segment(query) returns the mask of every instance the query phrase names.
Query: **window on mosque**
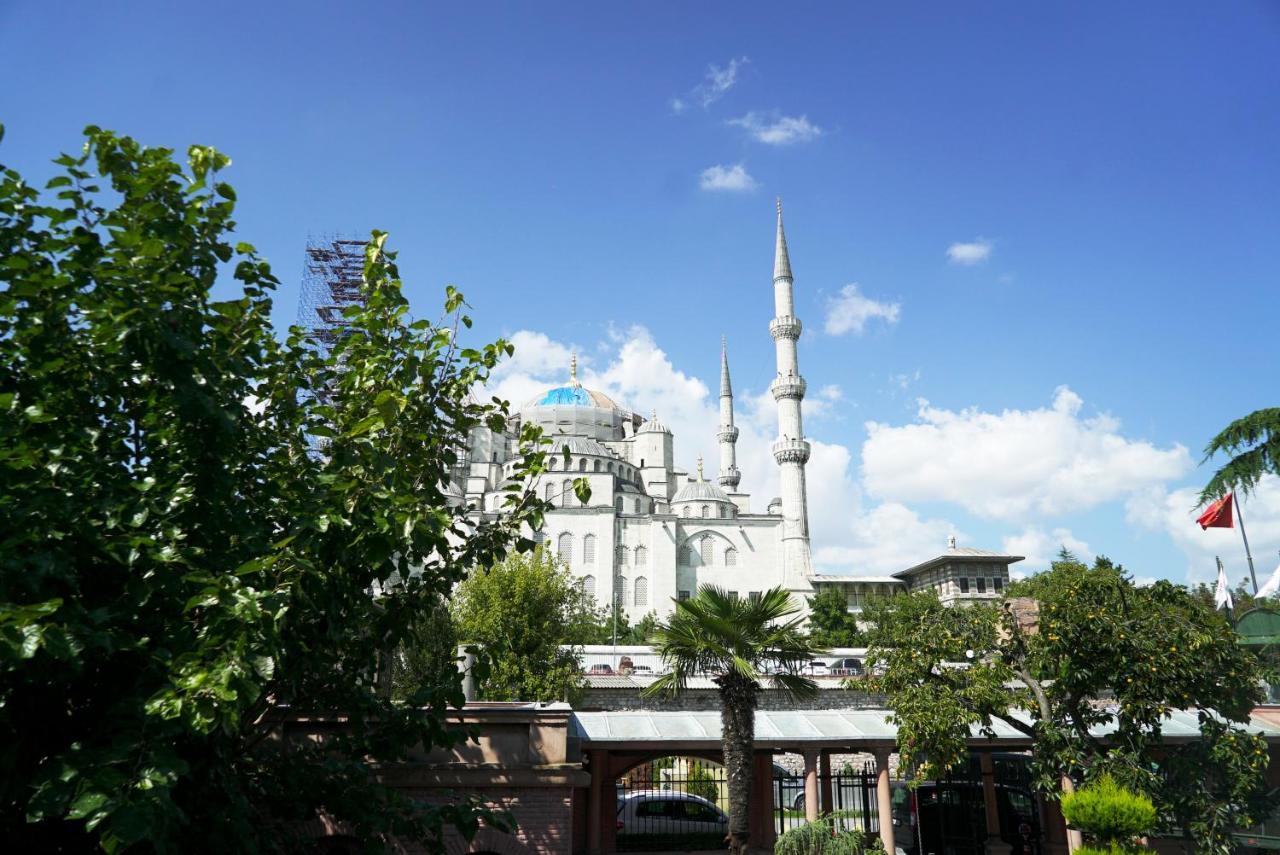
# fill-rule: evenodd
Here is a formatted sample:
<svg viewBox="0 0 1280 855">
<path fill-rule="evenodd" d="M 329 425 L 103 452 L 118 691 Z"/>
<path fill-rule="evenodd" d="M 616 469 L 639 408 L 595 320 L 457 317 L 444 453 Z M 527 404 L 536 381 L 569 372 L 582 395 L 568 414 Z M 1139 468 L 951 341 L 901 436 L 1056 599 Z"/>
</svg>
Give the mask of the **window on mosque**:
<svg viewBox="0 0 1280 855">
<path fill-rule="evenodd" d="M 587 472 L 587 459 L 583 458 L 579 460 L 578 469 L 581 472 Z"/>
<path fill-rule="evenodd" d="M 556 467 L 556 459 L 553 455 L 549 455 L 548 466 L 548 470 L 554 470 Z"/>
<path fill-rule="evenodd" d="M 701 518 L 710 518 L 710 510 L 708 505 L 702 505 L 701 508 Z"/>
<path fill-rule="evenodd" d="M 719 514 L 720 518 L 729 518 L 729 508 L 722 505 L 719 510 Z"/>
<path fill-rule="evenodd" d="M 589 534 L 583 538 L 583 563 L 595 563 L 596 536 Z"/>
<path fill-rule="evenodd" d="M 726 592 L 730 600 L 735 601 L 738 599 L 738 591 L 731 590 Z"/>
<path fill-rule="evenodd" d="M 762 592 L 758 591 L 749 592 L 749 598 L 750 602 L 755 603 L 759 602 L 762 596 Z"/>
<path fill-rule="evenodd" d="M 617 513 L 620 514 L 624 513 L 623 506 L 623 501 L 622 497 L 618 497 L 615 502 L 615 508 Z"/>
<path fill-rule="evenodd" d="M 602 468 L 602 463 L 597 459 L 594 463 L 594 472 L 600 472 Z"/>
<path fill-rule="evenodd" d="M 615 593 L 616 601 L 619 606 L 625 606 L 627 601 L 627 580 L 620 576 L 617 580 L 617 584 Z"/>
<path fill-rule="evenodd" d="M 978 577 L 976 580 L 976 585 L 977 593 L 984 595 L 987 591 L 986 577 Z"/>
<path fill-rule="evenodd" d="M 637 499 L 634 502 L 634 512 L 638 514 L 642 512 L 642 505 L 641 500 Z"/>
<path fill-rule="evenodd" d="M 596 595 L 596 581 L 594 575 L 588 575 L 582 578 L 582 591 L 594 602 Z"/>
<path fill-rule="evenodd" d="M 647 606 L 648 602 L 648 581 L 646 576 L 640 576 L 636 578 L 634 585 L 634 605 L 640 607 Z"/>
<path fill-rule="evenodd" d="M 638 566 L 644 566 L 647 562 L 647 548 L 640 546 L 635 549 L 635 564 Z"/>
<path fill-rule="evenodd" d="M 547 501 L 552 501 L 555 493 L 555 485 L 552 483 L 546 483 L 544 490 L 544 499 Z"/>
<path fill-rule="evenodd" d="M 993 580 L 993 592 L 999 593 L 1003 591 L 1004 583 L 1003 578 L 999 577 L 994 577 Z"/>
<path fill-rule="evenodd" d="M 728 547 L 725 552 L 725 566 L 736 566 L 737 562 L 737 550 L 733 547 Z"/>
<path fill-rule="evenodd" d="M 562 483 L 561 504 L 565 507 L 569 507 L 574 498 L 573 483 L 571 479 L 565 479 Z"/>
<path fill-rule="evenodd" d="M 959 577 L 959 583 L 960 593 L 965 594 L 969 593 L 970 586 L 968 577 Z"/>
<path fill-rule="evenodd" d="M 691 592 L 687 590 L 679 590 L 678 593 L 678 601 L 688 601 L 691 597 Z"/>
<path fill-rule="evenodd" d="M 690 508 L 687 506 L 683 508 L 682 513 L 683 517 L 687 518 L 690 517 Z"/>
<path fill-rule="evenodd" d="M 617 561 L 620 566 L 625 566 L 628 562 L 628 558 L 629 556 L 627 547 L 620 544 L 617 548 Z"/>
<path fill-rule="evenodd" d="M 701 562 L 704 566 L 712 564 L 713 545 L 711 537 L 704 537 L 700 539 L 699 547 Z"/>
<path fill-rule="evenodd" d="M 557 542 L 557 549 L 559 557 L 566 562 L 572 562 L 572 548 L 573 538 L 571 534 L 566 532 L 559 535 Z"/>
</svg>

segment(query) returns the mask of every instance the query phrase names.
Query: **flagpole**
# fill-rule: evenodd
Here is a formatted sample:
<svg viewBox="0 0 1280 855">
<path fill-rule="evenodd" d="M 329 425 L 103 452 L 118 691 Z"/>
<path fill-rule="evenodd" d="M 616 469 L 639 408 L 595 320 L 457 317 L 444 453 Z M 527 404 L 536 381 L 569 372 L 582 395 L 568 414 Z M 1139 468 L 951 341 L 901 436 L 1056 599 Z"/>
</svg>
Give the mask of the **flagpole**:
<svg viewBox="0 0 1280 855">
<path fill-rule="evenodd" d="M 1243 520 L 1242 507 L 1242 502 L 1238 498 L 1235 503 L 1237 516 L 1239 520 L 1241 533 L 1246 554 L 1255 596 L 1257 595 L 1258 587 L 1254 565 L 1247 537 Z"/>
</svg>

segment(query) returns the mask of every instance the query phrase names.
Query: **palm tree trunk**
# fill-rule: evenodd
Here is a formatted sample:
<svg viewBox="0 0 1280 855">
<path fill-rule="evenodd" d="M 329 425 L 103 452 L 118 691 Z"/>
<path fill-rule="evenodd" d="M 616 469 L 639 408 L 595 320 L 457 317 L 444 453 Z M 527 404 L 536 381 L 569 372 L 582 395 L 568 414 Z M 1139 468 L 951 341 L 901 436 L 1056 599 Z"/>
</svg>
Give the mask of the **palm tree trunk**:
<svg viewBox="0 0 1280 855">
<path fill-rule="evenodd" d="M 741 855 L 746 852 L 749 839 L 750 795 L 752 786 L 754 742 L 754 716 L 757 700 L 757 684 L 733 673 L 718 678 L 720 685 L 722 724 L 722 747 L 727 777 L 729 802 L 729 832 L 727 840 L 730 854 Z"/>
</svg>

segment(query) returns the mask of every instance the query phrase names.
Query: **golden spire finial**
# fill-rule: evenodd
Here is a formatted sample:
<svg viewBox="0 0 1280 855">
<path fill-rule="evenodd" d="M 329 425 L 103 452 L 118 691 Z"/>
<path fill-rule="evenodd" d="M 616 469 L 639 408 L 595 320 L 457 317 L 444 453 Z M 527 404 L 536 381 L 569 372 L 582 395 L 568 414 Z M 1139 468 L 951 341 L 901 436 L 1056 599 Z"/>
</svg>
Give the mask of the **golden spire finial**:
<svg viewBox="0 0 1280 855">
<path fill-rule="evenodd" d="M 701 482 L 704 480 L 703 471 L 703 458 L 700 454 L 697 459 L 697 463 L 698 481 Z"/>
<path fill-rule="evenodd" d="M 571 353 L 570 372 L 571 376 L 570 379 L 571 385 L 577 386 L 579 383 L 577 376 L 577 365 L 576 352 Z"/>
</svg>

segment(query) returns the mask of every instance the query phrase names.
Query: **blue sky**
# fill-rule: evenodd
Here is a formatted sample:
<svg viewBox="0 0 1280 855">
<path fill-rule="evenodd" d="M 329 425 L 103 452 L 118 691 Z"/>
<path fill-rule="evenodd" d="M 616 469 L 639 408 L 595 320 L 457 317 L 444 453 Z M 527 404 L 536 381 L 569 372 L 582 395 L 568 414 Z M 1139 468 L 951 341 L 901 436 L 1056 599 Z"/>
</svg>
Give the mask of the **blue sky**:
<svg viewBox="0 0 1280 855">
<path fill-rule="evenodd" d="M 1018 549 L 1038 560 L 1064 542 L 1123 561 L 1138 577 L 1208 578 L 1218 552 L 1235 578 L 1246 572 L 1236 532 L 1200 532 L 1190 521 L 1189 490 L 1206 479 L 1198 450 L 1228 420 L 1274 402 L 1280 246 L 1280 3 L 898 4 L 698 4 L 693 8 L 608 4 L 45 4 L 0 0 L 0 52 L 10 73 L 0 94 L 1 160 L 37 179 L 90 121 L 159 145 L 212 144 L 232 155 L 241 237 L 259 246 L 283 280 L 276 321 L 292 321 L 307 234 L 389 229 L 420 314 L 431 315 L 446 281 L 468 295 L 484 336 L 515 335 L 523 348 L 495 385 L 511 396 L 561 378 L 564 353 L 579 350 L 587 378 L 639 410 L 669 410 L 683 466 L 711 450 L 719 336 L 728 335 L 746 434 L 744 483 L 763 505 L 776 480 L 762 450 L 772 436 L 764 393 L 773 372 L 770 338 L 773 196 L 783 196 L 804 335 L 800 360 L 811 389 L 806 425 L 815 440 L 815 548 L 827 570 L 871 572 L 938 550 L 951 530 L 972 546 Z M 1274 568 L 1280 543 L 1280 486 L 1271 480 L 1244 506 L 1261 573 Z"/>
</svg>

